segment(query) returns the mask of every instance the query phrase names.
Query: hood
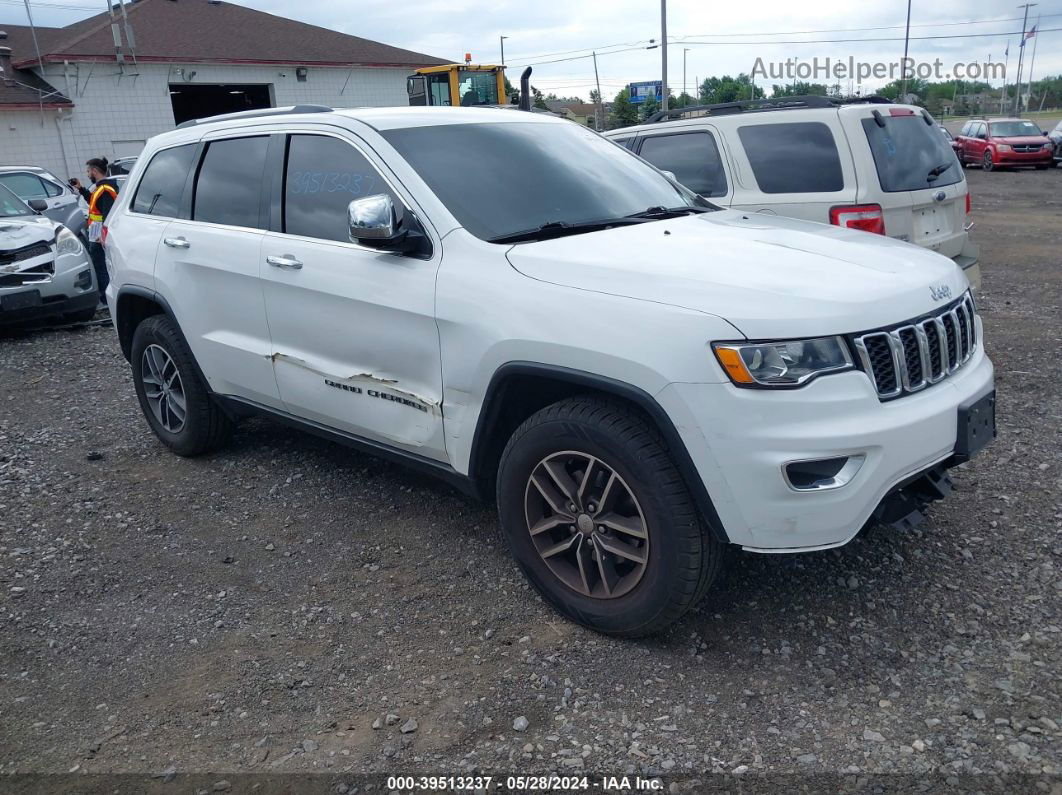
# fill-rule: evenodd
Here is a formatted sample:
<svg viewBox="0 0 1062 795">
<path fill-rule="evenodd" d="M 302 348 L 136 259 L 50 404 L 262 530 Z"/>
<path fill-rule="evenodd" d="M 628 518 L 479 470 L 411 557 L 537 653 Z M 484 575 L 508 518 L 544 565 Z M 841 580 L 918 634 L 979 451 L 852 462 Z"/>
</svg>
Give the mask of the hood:
<svg viewBox="0 0 1062 795">
<path fill-rule="evenodd" d="M 0 252 L 15 250 L 40 242 L 54 243 L 56 235 L 56 223 L 45 217 L 33 217 L 0 218 Z"/>
<path fill-rule="evenodd" d="M 1041 135 L 1033 136 L 993 136 L 992 141 L 997 144 L 1018 145 L 1024 146 L 1027 145 L 1040 145 L 1049 144 L 1050 140 L 1047 136 Z"/>
<path fill-rule="evenodd" d="M 531 278 L 566 286 L 694 309 L 726 319 L 749 338 L 779 338 L 856 332 L 893 324 L 922 315 L 961 295 L 969 287 L 964 274 L 950 259 L 923 248 L 874 234 L 792 219 L 727 210 L 512 246 L 506 255 L 515 269 Z"/>
</svg>

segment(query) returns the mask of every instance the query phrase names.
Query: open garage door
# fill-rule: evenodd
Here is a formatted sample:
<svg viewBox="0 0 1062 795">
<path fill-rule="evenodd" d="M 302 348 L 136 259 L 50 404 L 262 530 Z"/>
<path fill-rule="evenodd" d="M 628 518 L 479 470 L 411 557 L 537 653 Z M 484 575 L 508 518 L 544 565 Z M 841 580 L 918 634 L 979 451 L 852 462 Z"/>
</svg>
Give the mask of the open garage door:
<svg viewBox="0 0 1062 795">
<path fill-rule="evenodd" d="M 270 84 L 197 84 L 179 83 L 170 85 L 170 95 L 175 123 L 227 113 L 273 107 Z"/>
</svg>

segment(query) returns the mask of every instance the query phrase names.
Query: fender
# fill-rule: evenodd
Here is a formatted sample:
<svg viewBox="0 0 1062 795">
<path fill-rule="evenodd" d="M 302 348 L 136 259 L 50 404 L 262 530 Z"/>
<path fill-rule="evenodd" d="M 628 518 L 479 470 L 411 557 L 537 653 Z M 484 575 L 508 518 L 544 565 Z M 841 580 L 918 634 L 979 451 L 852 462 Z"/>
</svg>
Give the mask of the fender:
<svg viewBox="0 0 1062 795">
<path fill-rule="evenodd" d="M 688 452 L 669 415 L 649 393 L 638 387 L 609 377 L 569 368 L 533 362 L 515 361 L 500 366 L 491 377 L 473 436 L 469 462 L 469 478 L 479 483 L 486 474 L 483 470 L 490 430 L 501 416 L 504 400 L 500 397 L 504 380 L 515 375 L 529 375 L 582 387 L 619 398 L 634 404 L 647 414 L 661 434 L 690 493 L 714 536 L 725 544 L 729 541 L 717 512 Z"/>
</svg>

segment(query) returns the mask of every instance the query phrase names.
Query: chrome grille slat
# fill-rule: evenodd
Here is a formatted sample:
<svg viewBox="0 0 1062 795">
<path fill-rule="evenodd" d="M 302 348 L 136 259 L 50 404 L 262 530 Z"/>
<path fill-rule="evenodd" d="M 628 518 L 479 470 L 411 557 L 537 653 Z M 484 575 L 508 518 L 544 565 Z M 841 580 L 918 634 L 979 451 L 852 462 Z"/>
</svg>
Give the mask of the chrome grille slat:
<svg viewBox="0 0 1062 795">
<path fill-rule="evenodd" d="M 871 331 L 857 336 L 853 341 L 857 356 L 864 370 L 871 378 L 880 399 L 889 399 L 919 391 L 950 376 L 972 358 L 977 348 L 976 329 L 976 314 L 971 296 L 968 292 L 958 303 L 929 317 L 886 330 Z"/>
</svg>

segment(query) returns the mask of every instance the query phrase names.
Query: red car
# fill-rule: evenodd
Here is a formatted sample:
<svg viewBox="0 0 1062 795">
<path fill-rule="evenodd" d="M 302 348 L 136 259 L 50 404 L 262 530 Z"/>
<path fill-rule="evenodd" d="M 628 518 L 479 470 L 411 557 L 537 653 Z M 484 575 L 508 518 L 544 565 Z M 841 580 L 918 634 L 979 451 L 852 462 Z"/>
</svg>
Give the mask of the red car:
<svg viewBox="0 0 1062 795">
<path fill-rule="evenodd" d="M 1008 119 L 971 120 L 965 124 L 957 137 L 959 148 L 958 154 L 961 162 L 980 164 L 987 172 L 999 167 L 1029 166 L 1044 170 L 1053 163 L 1053 144 L 1036 124 L 1028 120 Z"/>
</svg>

